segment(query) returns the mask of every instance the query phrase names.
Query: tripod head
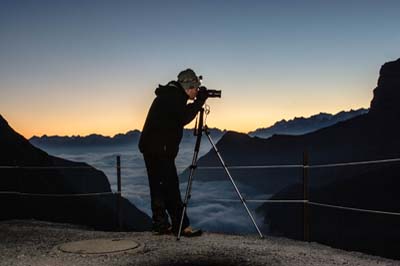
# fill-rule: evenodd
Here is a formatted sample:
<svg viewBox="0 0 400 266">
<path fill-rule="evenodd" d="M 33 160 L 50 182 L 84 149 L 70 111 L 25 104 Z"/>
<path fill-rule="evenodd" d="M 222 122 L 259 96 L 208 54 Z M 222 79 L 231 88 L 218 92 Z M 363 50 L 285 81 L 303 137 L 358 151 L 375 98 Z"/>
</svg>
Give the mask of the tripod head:
<svg viewBox="0 0 400 266">
<path fill-rule="evenodd" d="M 196 118 L 196 120 L 194 130 L 194 136 L 202 135 L 202 132 L 206 130 L 208 128 L 206 124 L 207 117 L 210 112 L 210 106 L 206 104 L 204 107 L 199 110 L 198 115 Z M 204 116 L 205 113 L 205 118 Z"/>
</svg>

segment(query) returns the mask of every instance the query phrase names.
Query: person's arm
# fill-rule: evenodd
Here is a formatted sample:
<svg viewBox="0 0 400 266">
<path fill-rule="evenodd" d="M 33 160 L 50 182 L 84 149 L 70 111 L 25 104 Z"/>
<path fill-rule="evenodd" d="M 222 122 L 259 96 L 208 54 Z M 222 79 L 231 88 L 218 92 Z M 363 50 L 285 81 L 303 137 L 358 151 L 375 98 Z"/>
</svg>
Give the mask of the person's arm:
<svg viewBox="0 0 400 266">
<path fill-rule="evenodd" d="M 197 114 L 205 103 L 206 99 L 196 99 L 194 102 L 186 105 L 184 110 L 183 121 L 182 121 L 184 126 L 185 125 L 189 123 L 195 118 Z"/>
</svg>

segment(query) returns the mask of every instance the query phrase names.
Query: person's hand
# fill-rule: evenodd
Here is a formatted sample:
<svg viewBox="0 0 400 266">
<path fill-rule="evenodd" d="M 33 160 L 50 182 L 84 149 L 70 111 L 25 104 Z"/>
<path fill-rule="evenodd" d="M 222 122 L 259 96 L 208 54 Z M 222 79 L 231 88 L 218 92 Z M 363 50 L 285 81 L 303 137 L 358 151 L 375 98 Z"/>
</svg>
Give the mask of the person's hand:
<svg viewBox="0 0 400 266">
<path fill-rule="evenodd" d="M 199 88 L 196 98 L 201 101 L 206 101 L 208 97 L 208 95 L 207 88 L 203 86 Z"/>
</svg>

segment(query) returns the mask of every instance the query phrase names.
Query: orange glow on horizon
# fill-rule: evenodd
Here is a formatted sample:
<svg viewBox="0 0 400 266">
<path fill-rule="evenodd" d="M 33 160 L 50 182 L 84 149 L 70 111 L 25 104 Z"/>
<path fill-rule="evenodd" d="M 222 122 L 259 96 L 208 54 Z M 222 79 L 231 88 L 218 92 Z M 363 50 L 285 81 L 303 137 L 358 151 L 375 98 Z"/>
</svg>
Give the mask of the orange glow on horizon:
<svg viewBox="0 0 400 266">
<path fill-rule="evenodd" d="M 87 136 L 93 134 L 97 134 L 112 137 L 117 134 L 124 134 L 132 130 L 141 130 L 145 119 L 145 113 L 140 117 L 136 117 L 136 122 L 133 116 L 115 116 L 121 118 L 117 120 L 112 117 L 105 119 L 100 117 L 87 119 L 87 117 L 71 117 L 60 122 L 53 119 L 44 119 L 38 120 L 13 117 L 4 117 L 13 129 L 28 139 L 34 136 L 42 137 L 43 135 L 52 136 L 56 135 L 61 136 Z M 343 110 L 347 111 L 362 108 L 361 106 L 356 106 L 343 109 L 326 110 L 316 111 L 311 108 L 300 113 L 300 114 L 294 110 L 289 110 L 283 111 L 270 109 L 267 115 L 259 111 L 258 115 L 252 115 L 251 110 L 236 113 L 236 115 L 224 116 L 227 114 L 215 114 L 208 117 L 207 123 L 210 128 L 218 128 L 222 130 L 231 130 L 243 133 L 247 133 L 255 130 L 259 128 L 265 128 L 273 125 L 274 123 L 283 119 L 288 120 L 303 116 L 307 117 L 323 112 L 334 114 Z M 184 128 L 193 128 L 195 123 L 193 121 Z"/>
<path fill-rule="evenodd" d="M 28 139 L 34 136 L 70 136 L 74 135 L 86 136 L 92 134 L 98 134 L 111 137 L 117 134 L 123 134 L 134 129 L 141 130 L 145 120 L 149 106 L 154 98 L 153 89 L 123 95 L 109 92 L 102 94 L 97 94 L 95 99 L 89 94 L 77 99 L 73 96 L 69 99 L 47 97 L 48 104 L 41 101 L 25 103 L 24 99 L 20 98 L 6 106 L 1 106 L 8 112 L 1 112 L 3 116 L 16 131 Z M 288 120 L 298 117 L 307 117 L 323 112 L 334 114 L 341 111 L 347 111 L 351 109 L 368 108 L 372 93 L 370 89 L 352 93 L 335 93 L 330 90 L 316 92 L 312 94 L 302 93 L 293 95 L 289 92 L 280 94 L 258 88 L 254 90 L 252 94 L 244 94 L 239 90 L 229 89 L 221 99 L 210 99 L 206 102 L 211 106 L 211 112 L 207 119 L 207 123 L 210 128 L 216 127 L 222 130 L 232 130 L 244 133 L 271 126 L 276 122 L 283 119 Z M 194 121 L 186 127 L 194 128 Z M 306 90 L 298 86 L 297 91 Z M 15 108 L 21 105 L 25 108 Z M 347 91 L 351 91 L 349 87 Z"/>
</svg>

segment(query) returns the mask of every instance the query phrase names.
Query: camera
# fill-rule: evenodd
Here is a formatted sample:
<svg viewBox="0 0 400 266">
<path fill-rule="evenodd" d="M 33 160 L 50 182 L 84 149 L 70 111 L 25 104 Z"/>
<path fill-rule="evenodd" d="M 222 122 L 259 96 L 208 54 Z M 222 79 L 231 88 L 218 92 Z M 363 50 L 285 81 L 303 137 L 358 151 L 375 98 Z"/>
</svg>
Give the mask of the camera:
<svg viewBox="0 0 400 266">
<path fill-rule="evenodd" d="M 221 98 L 221 95 L 222 91 L 220 90 L 210 90 L 203 86 L 202 85 L 199 89 L 199 93 L 205 93 L 207 96 L 207 98 Z"/>
<path fill-rule="evenodd" d="M 221 98 L 221 95 L 222 91 L 220 90 L 210 90 L 203 86 L 202 86 L 198 88 L 199 92 L 199 93 L 203 93 L 207 95 L 207 98 Z M 199 76 L 198 78 L 200 82 L 201 83 L 203 79 L 203 76 Z"/>
</svg>

